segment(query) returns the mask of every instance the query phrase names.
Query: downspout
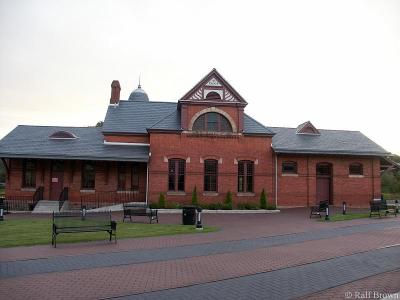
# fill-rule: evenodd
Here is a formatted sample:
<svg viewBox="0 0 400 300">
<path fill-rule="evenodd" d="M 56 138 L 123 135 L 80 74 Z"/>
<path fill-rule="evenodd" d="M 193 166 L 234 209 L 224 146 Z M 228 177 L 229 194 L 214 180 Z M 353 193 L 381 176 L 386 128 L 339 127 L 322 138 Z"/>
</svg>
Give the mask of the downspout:
<svg viewBox="0 0 400 300">
<path fill-rule="evenodd" d="M 146 196 L 145 194 L 146 207 L 148 204 L 148 193 L 149 177 L 149 161 L 148 159 L 146 170 Z"/>
<path fill-rule="evenodd" d="M 374 179 L 374 158 L 372 158 L 371 161 L 372 175 L 371 173 L 372 181 L 372 199 L 376 198 L 375 197 Z"/>
<path fill-rule="evenodd" d="M 275 206 L 277 209 L 278 205 L 278 183 L 277 166 L 277 155 L 275 152 Z"/>
<path fill-rule="evenodd" d="M 307 155 L 307 207 L 311 206 L 310 205 L 309 194 L 309 155 Z"/>
</svg>

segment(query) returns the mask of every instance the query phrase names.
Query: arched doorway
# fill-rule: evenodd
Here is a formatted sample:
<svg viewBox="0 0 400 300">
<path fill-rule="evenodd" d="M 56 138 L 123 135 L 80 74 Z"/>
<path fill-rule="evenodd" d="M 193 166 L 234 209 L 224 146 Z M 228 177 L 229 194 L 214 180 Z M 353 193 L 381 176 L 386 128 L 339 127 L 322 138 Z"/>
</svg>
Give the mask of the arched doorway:
<svg viewBox="0 0 400 300">
<path fill-rule="evenodd" d="M 316 166 L 316 199 L 318 204 L 321 201 L 328 201 L 331 206 L 333 204 L 332 189 L 332 164 L 328 163 L 318 163 Z"/>
</svg>

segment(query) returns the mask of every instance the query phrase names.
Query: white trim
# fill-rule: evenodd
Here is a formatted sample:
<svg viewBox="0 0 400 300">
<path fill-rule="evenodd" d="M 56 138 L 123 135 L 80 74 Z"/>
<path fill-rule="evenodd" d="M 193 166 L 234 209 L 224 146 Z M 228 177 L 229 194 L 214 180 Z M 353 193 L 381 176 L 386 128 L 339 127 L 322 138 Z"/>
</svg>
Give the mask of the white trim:
<svg viewBox="0 0 400 300">
<path fill-rule="evenodd" d="M 146 207 L 148 204 L 148 192 L 149 188 L 148 190 L 149 178 L 149 170 L 148 163 L 145 165 L 147 165 L 146 172 L 146 196 L 145 194 Z"/>
<path fill-rule="evenodd" d="M 277 168 L 278 164 L 277 159 L 277 155 L 275 152 L 275 206 L 277 209 L 278 205 L 278 176 Z"/>
<path fill-rule="evenodd" d="M 134 143 L 118 142 L 109 142 L 105 140 L 104 139 L 104 144 L 107 145 L 115 145 L 132 146 L 150 146 L 150 144 L 148 143 Z"/>
</svg>

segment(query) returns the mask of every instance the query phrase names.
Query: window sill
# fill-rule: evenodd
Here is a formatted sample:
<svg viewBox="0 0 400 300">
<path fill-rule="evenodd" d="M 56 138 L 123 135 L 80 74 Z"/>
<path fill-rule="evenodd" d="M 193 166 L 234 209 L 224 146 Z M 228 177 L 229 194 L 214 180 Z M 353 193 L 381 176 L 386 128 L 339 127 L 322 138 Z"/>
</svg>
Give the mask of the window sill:
<svg viewBox="0 0 400 300">
<path fill-rule="evenodd" d="M 220 195 L 216 192 L 203 192 L 203 196 L 217 196 Z"/>
<path fill-rule="evenodd" d="M 95 193 L 95 189 L 81 189 L 80 192 L 83 193 Z"/>
<path fill-rule="evenodd" d="M 22 186 L 21 191 L 36 191 L 36 188 L 32 187 L 23 187 Z"/>
<path fill-rule="evenodd" d="M 347 177 L 352 178 L 364 178 L 364 175 L 350 175 Z"/>
<path fill-rule="evenodd" d="M 237 195 L 239 197 L 253 196 L 251 197 L 255 196 L 255 193 L 247 192 L 238 192 Z"/>
<path fill-rule="evenodd" d="M 186 192 L 180 191 L 169 191 L 168 190 L 167 195 L 176 196 L 186 196 Z"/>
<path fill-rule="evenodd" d="M 300 175 L 297 174 L 283 173 L 282 172 L 282 177 L 297 177 Z"/>
</svg>

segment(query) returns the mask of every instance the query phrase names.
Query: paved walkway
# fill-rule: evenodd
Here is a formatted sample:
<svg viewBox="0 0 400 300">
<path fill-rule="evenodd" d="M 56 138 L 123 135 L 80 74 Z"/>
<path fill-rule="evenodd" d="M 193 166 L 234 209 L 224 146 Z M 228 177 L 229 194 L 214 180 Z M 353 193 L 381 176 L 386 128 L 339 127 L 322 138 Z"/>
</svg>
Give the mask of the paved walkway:
<svg viewBox="0 0 400 300">
<path fill-rule="evenodd" d="M 176 299 L 184 298 L 207 299 L 258 298 L 286 299 L 298 297 L 334 298 L 332 294 L 344 299 L 342 286 L 355 291 L 356 286 L 348 286 L 373 278 L 379 278 L 400 269 L 400 218 L 367 219 L 344 222 L 326 223 L 308 219 L 306 210 L 293 209 L 277 215 L 205 215 L 204 222 L 223 228 L 221 232 L 168 237 L 163 237 L 122 240 L 116 245 L 102 242 L 61 245 L 56 249 L 46 246 L 9 248 L 0 250 L 0 295 L 4 295 L 5 299 L 93 299 L 118 297 Z M 161 216 L 164 223 L 179 223 L 180 216 Z M 395 292 L 395 288 L 383 285 L 379 291 Z M 395 286 L 400 287 L 400 276 L 394 276 Z"/>
</svg>

